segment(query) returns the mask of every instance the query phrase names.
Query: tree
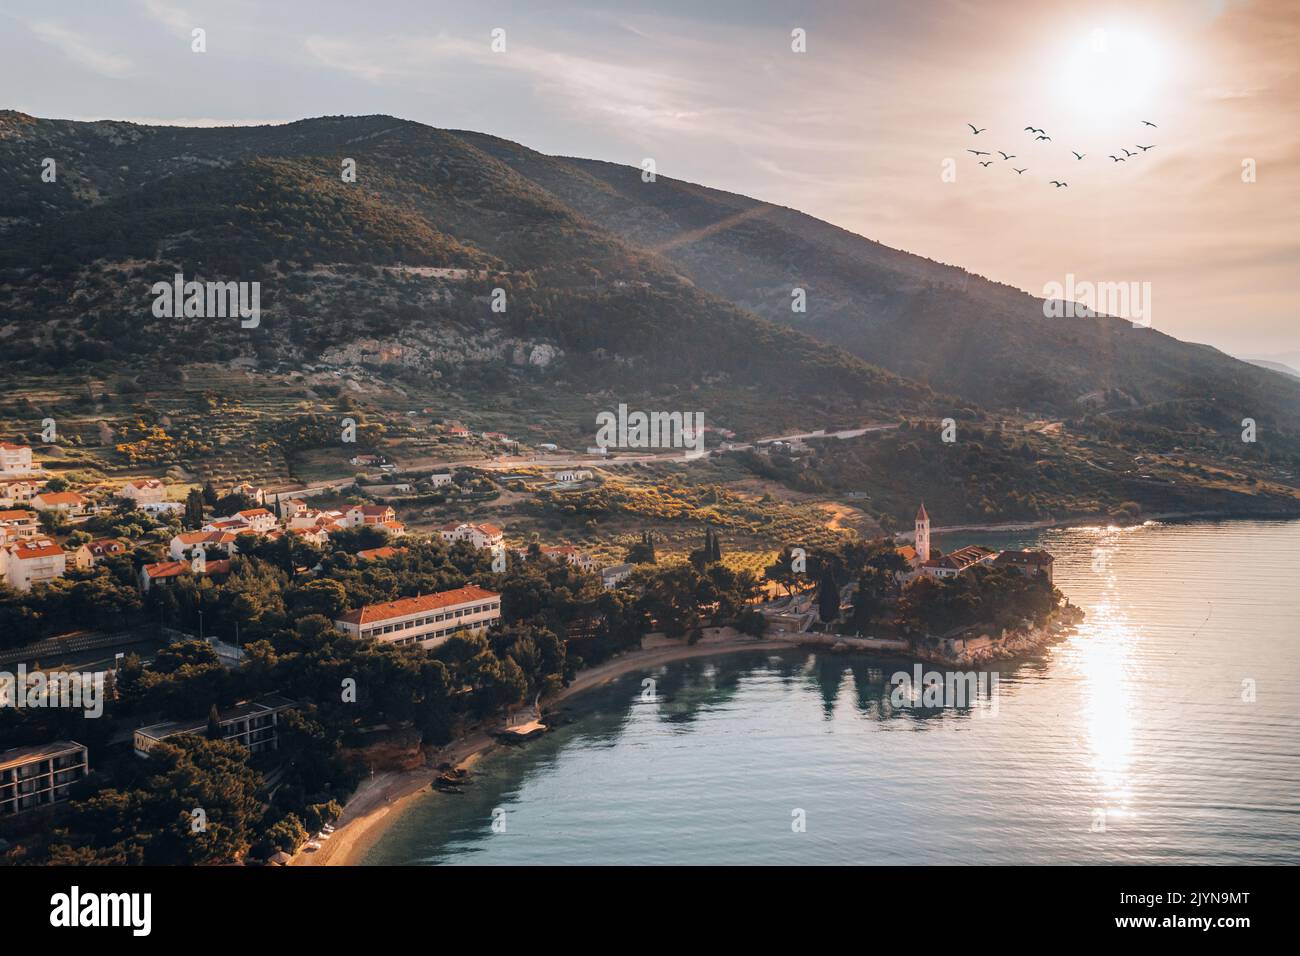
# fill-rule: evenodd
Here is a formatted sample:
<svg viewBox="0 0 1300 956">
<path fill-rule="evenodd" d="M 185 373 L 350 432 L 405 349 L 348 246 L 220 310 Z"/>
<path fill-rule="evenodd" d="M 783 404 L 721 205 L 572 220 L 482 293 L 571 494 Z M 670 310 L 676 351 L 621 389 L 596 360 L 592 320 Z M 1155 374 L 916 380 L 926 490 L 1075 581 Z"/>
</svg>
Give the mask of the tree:
<svg viewBox="0 0 1300 956">
<path fill-rule="evenodd" d="M 656 564 L 656 557 L 653 536 L 650 532 L 642 532 L 640 540 L 629 549 L 624 560 L 630 563 L 641 564 L 645 563 Z"/>
<path fill-rule="evenodd" d="M 209 711 L 206 735 L 206 739 L 216 741 L 224 739 L 219 710 L 215 701 L 211 706 Z"/>
<path fill-rule="evenodd" d="M 191 530 L 197 529 L 204 524 L 204 501 L 203 494 L 197 489 L 191 489 L 187 495 L 184 512 L 184 525 Z"/>
<path fill-rule="evenodd" d="M 818 613 L 821 621 L 828 624 L 838 618 L 840 601 L 840 592 L 833 573 L 828 566 L 823 572 L 819 586 L 818 599 Z"/>
</svg>

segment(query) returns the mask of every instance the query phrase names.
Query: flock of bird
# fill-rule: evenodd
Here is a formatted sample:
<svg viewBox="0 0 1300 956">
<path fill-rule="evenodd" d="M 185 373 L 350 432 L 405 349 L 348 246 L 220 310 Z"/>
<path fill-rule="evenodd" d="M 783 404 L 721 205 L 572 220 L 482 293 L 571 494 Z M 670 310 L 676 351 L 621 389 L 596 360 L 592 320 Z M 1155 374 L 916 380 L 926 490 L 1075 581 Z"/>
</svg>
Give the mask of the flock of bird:
<svg viewBox="0 0 1300 956">
<path fill-rule="evenodd" d="M 1140 153 L 1131 152 L 1126 148 L 1120 148 L 1123 157 L 1111 154 L 1107 157 L 1117 163 L 1126 161 L 1130 158 L 1138 156 L 1154 148 L 1156 144 L 1148 145 L 1135 144 Z M 1043 129 L 1027 125 L 1023 130 L 1034 136 L 1033 142 L 1045 141 L 1051 143 L 1052 137 Z M 992 159 L 984 160 L 980 158 L 991 156 L 993 152 L 967 148 L 966 151 L 973 154 L 981 167 L 989 167 L 995 163 Z M 1017 154 L 1010 154 L 1001 150 L 995 150 L 1004 162 L 1017 158 Z M 967 123 L 974 136 L 988 131 L 988 127 L 980 128 L 973 124 Z M 1054 179 L 1048 182 L 1056 188 L 1065 188 L 1069 186 L 1069 182 Z M 1083 161 L 1087 154 L 1071 150 L 1072 155 L 1079 161 Z M 1020 168 L 1011 166 L 1015 173 L 1021 175 L 1028 171 L 1028 167 Z M 1158 128 L 1155 123 L 1143 119 L 1142 126 Z"/>
</svg>

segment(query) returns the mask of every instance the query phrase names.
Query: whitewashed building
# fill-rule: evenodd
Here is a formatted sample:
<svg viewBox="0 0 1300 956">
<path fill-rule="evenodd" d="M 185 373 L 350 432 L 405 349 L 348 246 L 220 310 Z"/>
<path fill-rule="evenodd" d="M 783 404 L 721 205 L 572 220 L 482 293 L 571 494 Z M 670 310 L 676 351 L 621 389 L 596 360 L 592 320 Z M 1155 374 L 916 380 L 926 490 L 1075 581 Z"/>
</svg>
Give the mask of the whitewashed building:
<svg viewBox="0 0 1300 956">
<path fill-rule="evenodd" d="M 437 593 L 367 606 L 347 613 L 335 621 L 336 627 L 352 636 L 401 645 L 419 644 L 426 648 L 435 647 L 459 631 L 486 629 L 501 618 L 501 595 L 474 585 Z"/>
</svg>

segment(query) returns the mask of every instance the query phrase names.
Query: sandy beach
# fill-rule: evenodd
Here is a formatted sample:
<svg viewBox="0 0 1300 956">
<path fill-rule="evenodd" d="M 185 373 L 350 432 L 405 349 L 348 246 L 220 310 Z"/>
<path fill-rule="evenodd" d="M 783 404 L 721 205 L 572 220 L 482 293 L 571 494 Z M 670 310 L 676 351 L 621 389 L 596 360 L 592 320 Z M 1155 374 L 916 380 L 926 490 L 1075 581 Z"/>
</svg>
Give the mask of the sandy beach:
<svg viewBox="0 0 1300 956">
<path fill-rule="evenodd" d="M 497 743 L 488 730 L 479 730 L 431 754 L 427 766 L 414 770 L 381 772 L 362 782 L 349 800 L 331 838 L 313 852 L 299 850 L 288 866 L 354 865 L 410 801 L 428 793 L 430 785 L 439 772 L 435 767 L 445 762 L 469 770 L 480 756 Z M 782 650 L 798 646 L 796 641 L 787 639 L 754 639 L 727 628 L 707 628 L 703 639 L 693 645 L 659 636 L 647 636 L 641 649 L 626 653 L 578 673 L 570 685 L 543 703 L 548 709 L 582 692 L 605 684 L 628 673 L 651 669 L 671 662 L 739 650 Z"/>
</svg>

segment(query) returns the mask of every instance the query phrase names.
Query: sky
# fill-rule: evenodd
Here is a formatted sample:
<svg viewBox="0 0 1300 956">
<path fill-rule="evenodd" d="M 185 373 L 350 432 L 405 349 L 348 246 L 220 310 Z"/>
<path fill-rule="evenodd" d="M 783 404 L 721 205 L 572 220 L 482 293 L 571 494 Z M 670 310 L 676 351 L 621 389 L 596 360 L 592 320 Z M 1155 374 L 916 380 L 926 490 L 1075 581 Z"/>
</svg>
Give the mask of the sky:
<svg viewBox="0 0 1300 956">
<path fill-rule="evenodd" d="M 795 208 L 885 244 L 959 266 L 1039 295 L 1068 281 L 1146 283 L 1151 324 L 1163 332 L 1240 355 L 1300 360 L 1300 109 L 1300 0 L 979 0 L 913 0 L 794 3 L 742 0 L 474 3 L 103 0 L 88 3 L 0 0 L 0 106 L 43 117 L 210 125 L 280 122 L 321 115 L 385 113 L 441 127 L 485 131 L 548 153 L 636 164 L 653 157 L 658 173 Z M 192 51 L 195 28 L 205 30 L 206 52 Z M 504 31 L 504 51 L 492 49 L 495 30 Z"/>
</svg>

